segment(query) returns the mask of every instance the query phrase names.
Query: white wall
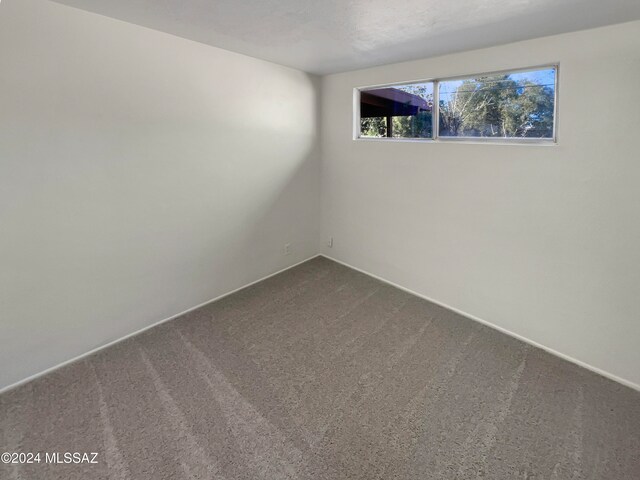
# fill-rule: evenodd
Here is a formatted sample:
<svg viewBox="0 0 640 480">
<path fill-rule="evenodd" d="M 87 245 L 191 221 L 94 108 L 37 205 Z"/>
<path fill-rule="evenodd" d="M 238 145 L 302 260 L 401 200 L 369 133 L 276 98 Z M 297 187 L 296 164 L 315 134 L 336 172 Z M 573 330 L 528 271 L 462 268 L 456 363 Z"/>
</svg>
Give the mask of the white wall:
<svg viewBox="0 0 640 480">
<path fill-rule="evenodd" d="M 5 0 L 0 3 L 0 388 L 311 256 L 318 252 L 319 200 L 319 159 L 317 151 L 317 82 L 304 73 L 42 0 Z M 292 244 L 292 254 L 284 257 L 283 244 Z"/>
<path fill-rule="evenodd" d="M 392 65 L 324 77 L 322 85 L 322 240 L 334 236 L 334 248 L 323 247 L 324 253 L 499 326 L 635 384 L 640 384 L 640 156 L 638 150 L 640 91 L 640 22 L 636 22 L 425 60 Z M 352 92 L 354 87 L 409 80 L 449 76 L 560 62 L 558 146 L 393 143 L 352 141 Z"/>
</svg>

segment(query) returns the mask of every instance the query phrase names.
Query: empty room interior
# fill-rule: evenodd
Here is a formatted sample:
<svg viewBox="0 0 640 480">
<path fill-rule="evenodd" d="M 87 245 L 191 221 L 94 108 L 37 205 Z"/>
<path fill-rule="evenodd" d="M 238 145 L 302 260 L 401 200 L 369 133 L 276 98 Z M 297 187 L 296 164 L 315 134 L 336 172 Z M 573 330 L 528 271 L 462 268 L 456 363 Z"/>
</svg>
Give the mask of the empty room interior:
<svg viewBox="0 0 640 480">
<path fill-rule="evenodd" d="M 640 149 L 640 2 L 636 0 L 326 0 L 0 0 L 0 480 L 284 479 L 298 480 L 640 480 Z"/>
</svg>

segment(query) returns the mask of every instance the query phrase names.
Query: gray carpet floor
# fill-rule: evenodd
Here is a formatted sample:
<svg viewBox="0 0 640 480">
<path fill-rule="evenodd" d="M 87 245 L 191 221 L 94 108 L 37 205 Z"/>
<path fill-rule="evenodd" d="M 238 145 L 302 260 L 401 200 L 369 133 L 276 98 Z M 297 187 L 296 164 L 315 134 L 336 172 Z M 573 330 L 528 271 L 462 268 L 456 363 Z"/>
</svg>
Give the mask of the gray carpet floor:
<svg viewBox="0 0 640 480">
<path fill-rule="evenodd" d="M 478 479 L 574 479 L 631 480 L 640 478 L 640 394 L 477 323 L 324 258 L 316 258 L 297 267 L 93 355 L 0 396 L 0 452 L 98 452 L 97 464 L 0 465 L 1 479 Z"/>
</svg>

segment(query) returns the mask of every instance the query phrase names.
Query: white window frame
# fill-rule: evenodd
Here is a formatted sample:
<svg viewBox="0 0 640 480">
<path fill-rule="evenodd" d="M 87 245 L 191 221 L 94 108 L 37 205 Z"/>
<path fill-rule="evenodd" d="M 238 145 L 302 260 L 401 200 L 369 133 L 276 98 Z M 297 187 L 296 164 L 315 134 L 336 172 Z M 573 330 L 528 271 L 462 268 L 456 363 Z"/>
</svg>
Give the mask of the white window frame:
<svg viewBox="0 0 640 480">
<path fill-rule="evenodd" d="M 536 66 L 463 75 L 380 84 L 354 88 L 353 101 L 353 140 L 364 141 L 437 143 L 474 143 L 491 144 L 558 145 L 558 111 L 559 89 L 559 62 Z M 472 137 L 468 136 L 448 137 L 439 136 L 439 87 L 441 82 L 470 79 L 479 77 L 546 70 L 551 68 L 555 69 L 554 81 L 555 85 L 554 92 L 553 132 L 551 138 L 517 137 Z M 433 84 L 432 138 L 374 137 L 364 137 L 360 135 L 361 130 L 360 101 L 361 92 L 382 88 L 427 83 Z"/>
</svg>

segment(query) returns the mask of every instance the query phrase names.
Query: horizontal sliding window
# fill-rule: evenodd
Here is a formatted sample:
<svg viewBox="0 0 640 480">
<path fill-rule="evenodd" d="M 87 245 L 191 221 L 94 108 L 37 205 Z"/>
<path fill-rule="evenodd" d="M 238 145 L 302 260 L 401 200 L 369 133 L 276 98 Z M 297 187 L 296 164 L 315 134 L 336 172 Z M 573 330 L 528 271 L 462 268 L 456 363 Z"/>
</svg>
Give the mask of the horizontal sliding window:
<svg viewBox="0 0 640 480">
<path fill-rule="evenodd" d="M 439 82 L 439 92 L 440 117 L 439 137 L 517 138 L 553 138 L 555 91 L 555 68 L 507 74 L 483 76 Z"/>
<path fill-rule="evenodd" d="M 361 91 L 360 98 L 360 137 L 432 138 L 433 133 L 432 116 L 434 83 L 428 82 L 379 88 Z"/>
<path fill-rule="evenodd" d="M 358 119 L 359 138 L 393 138 L 445 140 L 461 140 L 551 141 L 555 139 L 556 86 L 557 66 L 541 68 L 429 81 L 409 84 L 392 85 L 359 90 L 360 115 Z"/>
</svg>

